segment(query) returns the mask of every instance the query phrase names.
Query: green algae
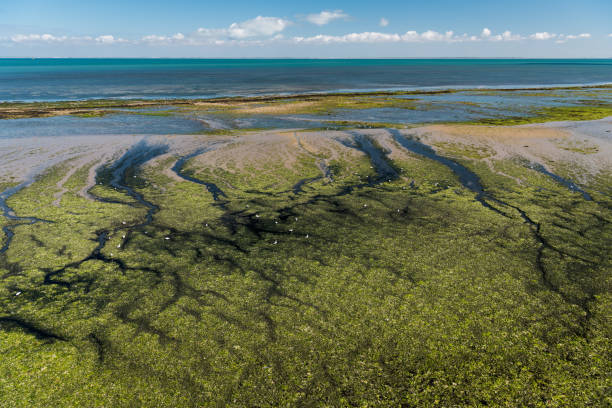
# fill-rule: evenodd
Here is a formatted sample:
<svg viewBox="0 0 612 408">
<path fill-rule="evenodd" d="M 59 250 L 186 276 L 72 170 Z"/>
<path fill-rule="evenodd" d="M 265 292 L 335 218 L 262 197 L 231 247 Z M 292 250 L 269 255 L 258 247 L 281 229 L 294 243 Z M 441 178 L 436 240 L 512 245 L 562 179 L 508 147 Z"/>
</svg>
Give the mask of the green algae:
<svg viewBox="0 0 612 408">
<path fill-rule="evenodd" d="M 65 115 L 75 115 L 85 117 L 95 117 L 97 111 L 120 109 L 129 110 L 143 108 L 170 107 L 173 111 L 149 112 L 126 112 L 131 114 L 161 116 L 197 112 L 241 116 L 250 115 L 252 109 L 265 108 L 258 113 L 266 115 L 274 115 L 277 110 L 282 110 L 284 114 L 332 114 L 340 110 L 388 108 L 413 110 L 426 109 L 434 109 L 436 105 L 421 98 L 442 95 L 462 94 L 466 95 L 491 96 L 506 95 L 564 99 L 569 95 L 577 99 L 575 105 L 599 106 L 607 103 L 612 87 L 608 85 L 591 86 L 520 88 L 496 89 L 450 89 L 432 90 L 355 92 L 316 94 L 277 95 L 250 97 L 223 97 L 207 99 L 137 99 L 123 100 L 109 99 L 45 102 L 0 102 L 0 119 L 11 119 Z M 447 105 L 464 105 L 476 108 L 483 104 L 468 101 L 446 101 Z M 503 119 L 508 123 L 518 123 L 520 117 Z M 545 118 L 553 113 L 542 112 L 541 116 Z"/>
<path fill-rule="evenodd" d="M 507 217 L 483 207 L 446 166 L 413 154 L 392 161 L 401 178 L 375 186 L 365 186 L 343 196 L 338 193 L 374 174 L 367 157 L 337 156 L 330 160 L 334 183 L 316 182 L 298 196 L 287 190 L 299 179 L 318 175 L 314 158 L 303 155 L 288 169 L 271 159 L 242 167 L 228 162 L 227 170 L 199 166 L 194 159 L 184 166 L 191 176 L 222 185 L 228 197 L 220 206 L 203 185 L 173 180 L 163 173 L 175 157 L 141 168 L 125 181 L 159 208 L 150 226 L 131 228 L 142 220 L 146 210 L 123 192 L 109 187 L 104 168 L 91 194 L 121 203 L 90 201 L 76 193 L 85 185 L 89 166 L 83 166 L 68 180 L 60 208 L 50 205 L 66 167 L 57 166 L 9 200 L 19 215 L 35 215 L 54 222 L 20 227 L 8 252 L 0 261 L 0 318 L 17 318 L 23 325 L 0 319 L 0 394 L 12 406 L 369 406 L 606 406 L 609 396 L 611 282 L 606 244 L 612 239 L 610 208 L 585 200 L 516 160 L 494 162 L 494 172 L 479 159 L 488 152 L 454 143 L 438 147 L 478 174 L 488 194 L 520 209 L 541 225 L 541 233 L 554 249 L 539 250 L 541 244 L 515 208 L 494 203 Z M 105 257 L 121 260 L 121 264 L 95 259 L 70 267 L 54 278 L 70 286 L 44 284 L 46 272 L 84 258 L 96 245 L 97 231 L 115 230 L 102 252 Z M 545 281 L 538 270 L 537 260 L 547 267 Z M 24 329 L 23 321 L 38 330 L 38 336 Z"/>
<path fill-rule="evenodd" d="M 485 118 L 470 122 L 465 122 L 471 124 L 500 126 L 508 126 L 530 124 L 558 121 L 576 121 L 597 120 L 612 116 L 612 107 L 608 104 L 603 106 L 592 106 L 550 107 L 537 110 L 530 116 L 503 117 L 501 118 Z"/>
</svg>

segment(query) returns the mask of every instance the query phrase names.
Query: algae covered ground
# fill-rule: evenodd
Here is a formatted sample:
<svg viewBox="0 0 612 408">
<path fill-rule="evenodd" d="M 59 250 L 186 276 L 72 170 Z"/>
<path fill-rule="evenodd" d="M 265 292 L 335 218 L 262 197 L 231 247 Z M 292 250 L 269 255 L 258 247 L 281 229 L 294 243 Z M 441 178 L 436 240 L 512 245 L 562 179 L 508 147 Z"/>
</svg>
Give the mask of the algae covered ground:
<svg viewBox="0 0 612 408">
<path fill-rule="evenodd" d="M 476 406 L 591 407 L 612 405 L 612 197 L 610 119 L 576 125 L 524 126 L 467 120 L 471 124 L 410 127 L 343 123 L 340 129 L 238 130 L 186 136 L 137 137 L 93 151 L 88 138 L 70 139 L 65 158 L 34 174 L 20 189 L 18 180 L 1 181 L 0 220 L 0 334 L 0 405 L 10 407 L 205 407 L 352 406 L 367 407 Z M 240 116 L 302 112 L 313 106 L 285 100 L 258 102 L 256 109 L 237 104 L 225 108 Z M 362 95 L 325 101 L 353 110 L 387 107 L 412 110 L 413 102 L 390 94 L 374 103 Z M 597 119 L 610 115 L 603 107 L 581 107 L 577 119 Z M 569 120 L 578 108 L 555 108 L 550 118 Z M 8 145 L 0 154 L 13 160 L 27 150 Z M 317 104 L 318 114 L 331 108 Z"/>
</svg>

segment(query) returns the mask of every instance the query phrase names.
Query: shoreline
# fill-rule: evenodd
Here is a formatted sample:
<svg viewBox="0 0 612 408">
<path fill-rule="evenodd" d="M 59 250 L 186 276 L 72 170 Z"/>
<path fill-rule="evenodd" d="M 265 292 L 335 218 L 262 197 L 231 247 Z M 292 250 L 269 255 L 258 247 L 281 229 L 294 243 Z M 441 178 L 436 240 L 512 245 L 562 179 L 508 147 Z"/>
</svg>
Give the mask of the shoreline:
<svg viewBox="0 0 612 408">
<path fill-rule="evenodd" d="M 255 102 L 260 101 L 264 102 L 278 100 L 288 100 L 313 97 L 356 96 L 385 96 L 408 95 L 425 95 L 448 94 L 462 92 L 480 92 L 495 91 L 499 92 L 569 90 L 612 88 L 612 82 L 603 82 L 599 83 L 581 83 L 544 85 L 540 84 L 530 85 L 507 85 L 491 86 L 487 85 L 461 86 L 450 85 L 446 86 L 438 86 L 364 89 L 344 89 L 325 91 L 317 91 L 298 93 L 270 93 L 235 95 L 202 96 L 146 97 L 139 96 L 133 97 L 125 97 L 66 99 L 14 100 L 0 100 L 0 109 L 6 104 L 39 104 L 62 103 L 111 102 L 122 102 L 127 104 L 131 102 L 142 102 L 147 104 L 172 102 L 176 103 L 203 102 L 215 103 L 220 102 Z M 122 107 L 120 104 L 113 107 Z"/>
</svg>

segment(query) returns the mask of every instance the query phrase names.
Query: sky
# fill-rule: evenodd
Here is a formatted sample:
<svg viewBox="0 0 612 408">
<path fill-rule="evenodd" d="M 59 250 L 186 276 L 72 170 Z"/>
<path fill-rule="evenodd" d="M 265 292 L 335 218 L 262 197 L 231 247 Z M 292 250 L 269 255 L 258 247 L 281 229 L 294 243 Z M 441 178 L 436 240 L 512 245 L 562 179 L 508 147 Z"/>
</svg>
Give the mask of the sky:
<svg viewBox="0 0 612 408">
<path fill-rule="evenodd" d="M 332 1 L 312 0 L 308 2 L 269 1 L 141 0 L 18 0 L 0 0 L 0 57 L 106 57 L 297 58 L 358 58 L 479 57 L 612 58 L 612 0 L 470 0 Z"/>
</svg>

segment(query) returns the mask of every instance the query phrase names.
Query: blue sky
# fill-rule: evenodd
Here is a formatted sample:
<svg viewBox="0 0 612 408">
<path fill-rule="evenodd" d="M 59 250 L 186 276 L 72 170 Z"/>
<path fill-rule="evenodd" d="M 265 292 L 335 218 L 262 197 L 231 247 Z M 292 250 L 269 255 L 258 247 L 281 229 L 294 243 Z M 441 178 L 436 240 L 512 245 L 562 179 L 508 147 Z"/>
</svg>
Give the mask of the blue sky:
<svg viewBox="0 0 612 408">
<path fill-rule="evenodd" d="M 264 2 L 236 0 L 228 1 L 87 0 L 21 0 L 0 2 L 0 56 L 73 57 L 453 57 L 612 57 L 612 0 L 545 0 L 483 1 L 479 0 L 379 1 L 375 2 L 331 1 L 290 2 L 271 0 Z"/>
</svg>

